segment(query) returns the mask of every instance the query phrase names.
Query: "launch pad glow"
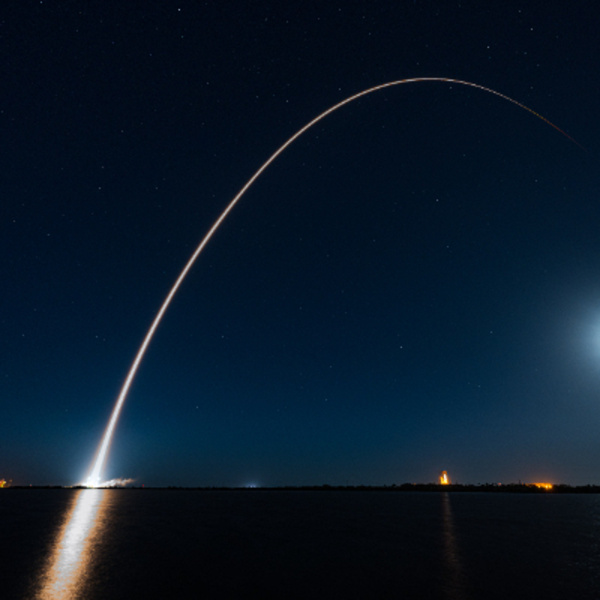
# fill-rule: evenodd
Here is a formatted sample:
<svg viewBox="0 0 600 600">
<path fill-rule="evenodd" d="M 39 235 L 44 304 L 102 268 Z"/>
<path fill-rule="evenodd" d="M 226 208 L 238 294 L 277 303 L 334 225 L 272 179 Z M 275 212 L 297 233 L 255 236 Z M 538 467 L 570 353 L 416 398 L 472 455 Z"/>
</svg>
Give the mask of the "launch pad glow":
<svg viewBox="0 0 600 600">
<path fill-rule="evenodd" d="M 126 377 L 117 399 L 94 460 L 93 466 L 85 483 L 86 487 L 98 487 L 101 483 L 102 472 L 105 464 L 116 425 L 130 388 L 151 340 L 173 298 L 200 254 L 228 215 L 245 193 L 278 156 L 288 148 L 294 141 L 320 121 L 340 108 L 362 97 L 381 90 L 409 83 L 439 82 L 460 85 L 478 89 L 501 98 L 534 115 L 558 131 L 574 143 L 579 145 L 572 137 L 544 117 L 523 104 L 497 91 L 468 81 L 439 77 L 421 77 L 393 81 L 378 85 L 359 92 L 330 107 L 305 125 L 284 142 L 262 165 L 252 176 L 226 207 L 206 234 L 180 273 L 165 299 L 146 334 Z"/>
</svg>

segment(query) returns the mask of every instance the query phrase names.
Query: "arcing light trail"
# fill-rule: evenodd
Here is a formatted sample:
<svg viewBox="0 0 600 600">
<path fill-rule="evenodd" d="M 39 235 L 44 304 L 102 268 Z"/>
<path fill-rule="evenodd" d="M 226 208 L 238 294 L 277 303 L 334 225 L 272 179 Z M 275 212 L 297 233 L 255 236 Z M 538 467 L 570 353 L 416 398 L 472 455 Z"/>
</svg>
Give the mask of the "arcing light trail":
<svg viewBox="0 0 600 600">
<path fill-rule="evenodd" d="M 362 97 L 384 89 L 404 84 L 428 82 L 442 82 L 475 88 L 499 97 L 529 112 L 555 129 L 574 143 L 579 145 L 572 137 L 541 115 L 523 104 L 495 90 L 471 82 L 448 78 L 436 77 L 418 77 L 389 82 L 372 87 L 350 96 L 321 113 L 295 133 L 276 150 L 252 176 L 226 207 L 206 234 L 184 267 L 170 290 L 151 325 L 135 357 L 119 394 L 95 458 L 94 464 L 85 485 L 92 488 L 100 485 L 101 475 L 118 418 L 135 376 L 152 338 L 173 298 L 196 260 L 225 219 L 245 193 L 278 156 L 286 150 L 295 140 L 320 121 L 342 107 Z"/>
</svg>

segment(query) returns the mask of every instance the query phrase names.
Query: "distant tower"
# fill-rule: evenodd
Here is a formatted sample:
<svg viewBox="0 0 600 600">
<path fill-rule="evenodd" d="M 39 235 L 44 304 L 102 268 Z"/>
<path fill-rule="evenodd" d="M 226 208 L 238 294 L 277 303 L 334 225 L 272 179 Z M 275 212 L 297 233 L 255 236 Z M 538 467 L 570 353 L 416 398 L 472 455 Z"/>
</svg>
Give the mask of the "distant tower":
<svg viewBox="0 0 600 600">
<path fill-rule="evenodd" d="M 440 475 L 439 480 L 440 485 L 449 485 L 450 481 L 446 470 L 442 471 Z"/>
</svg>

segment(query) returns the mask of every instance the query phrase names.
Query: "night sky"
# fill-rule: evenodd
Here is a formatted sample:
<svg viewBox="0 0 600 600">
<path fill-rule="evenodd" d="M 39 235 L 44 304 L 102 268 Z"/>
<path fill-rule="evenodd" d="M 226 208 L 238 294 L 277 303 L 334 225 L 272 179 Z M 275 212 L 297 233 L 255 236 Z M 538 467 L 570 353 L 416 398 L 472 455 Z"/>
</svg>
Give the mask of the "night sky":
<svg viewBox="0 0 600 600">
<path fill-rule="evenodd" d="M 575 484 L 600 482 L 600 213 L 598 154 L 600 91 L 596 2 L 353 2 L 5 1 L 0 8 L 0 430 L 0 476 L 19 484 L 75 484 L 85 479 L 116 397 L 140 342 L 175 278 L 214 219 L 261 164 L 296 130 L 328 107 L 365 88 L 406 77 L 435 76 L 464 79 L 498 90 L 535 110 L 573 136 L 586 150 L 519 107 L 479 90 L 439 82 L 404 85 L 373 94 L 342 109 L 312 129 L 276 161 L 237 206 L 194 267 L 161 324 L 126 402 L 104 476 L 134 478 L 137 484 L 207 486 L 338 484 L 385 484 L 434 481 L 443 468 L 459 483 L 548 481 Z"/>
</svg>

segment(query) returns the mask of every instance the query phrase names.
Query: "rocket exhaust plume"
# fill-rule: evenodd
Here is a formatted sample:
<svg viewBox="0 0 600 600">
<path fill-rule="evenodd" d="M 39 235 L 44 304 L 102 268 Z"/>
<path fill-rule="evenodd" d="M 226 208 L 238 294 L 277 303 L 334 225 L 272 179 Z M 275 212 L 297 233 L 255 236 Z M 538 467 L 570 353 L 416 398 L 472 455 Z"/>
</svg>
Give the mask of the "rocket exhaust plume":
<svg viewBox="0 0 600 600">
<path fill-rule="evenodd" d="M 158 326 L 171 302 L 188 273 L 209 241 L 238 202 L 259 177 L 275 160 L 283 152 L 302 135 L 320 121 L 344 106 L 360 98 L 381 90 L 405 84 L 431 82 L 442 82 L 475 88 L 503 99 L 534 115 L 559 132 L 574 143 L 581 147 L 572 137 L 544 117 L 525 105 L 495 90 L 471 82 L 441 77 L 421 77 L 393 81 L 381 84 L 359 92 L 343 100 L 319 114 L 290 137 L 263 163 L 226 207 L 209 230 L 193 253 L 174 283 L 153 321 L 136 355 L 120 391 L 97 453 L 90 473 L 85 484 L 89 487 L 97 487 L 100 483 L 103 469 L 116 425 L 124 403 L 141 362 Z"/>
<path fill-rule="evenodd" d="M 136 480 L 132 478 L 116 478 L 111 480 L 103 482 L 98 484 L 97 487 L 108 488 L 117 488 L 126 487 L 131 484 Z"/>
</svg>

